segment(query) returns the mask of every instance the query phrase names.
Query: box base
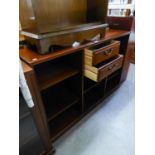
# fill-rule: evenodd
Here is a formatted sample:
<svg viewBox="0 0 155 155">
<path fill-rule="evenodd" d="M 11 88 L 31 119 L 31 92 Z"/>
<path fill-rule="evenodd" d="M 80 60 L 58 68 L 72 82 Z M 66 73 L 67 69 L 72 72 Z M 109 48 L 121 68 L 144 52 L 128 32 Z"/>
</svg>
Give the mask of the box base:
<svg viewBox="0 0 155 155">
<path fill-rule="evenodd" d="M 41 54 L 45 54 L 50 52 L 54 52 L 55 51 L 53 47 L 55 46 L 70 47 L 71 47 L 74 42 L 78 42 L 82 44 L 85 41 L 92 41 L 93 38 L 98 35 L 102 38 L 106 35 L 105 34 L 106 27 L 109 25 L 105 24 L 101 24 L 97 25 L 89 26 L 79 28 L 62 31 L 55 32 L 44 34 L 39 34 L 39 35 L 26 32 L 23 32 L 30 48 L 35 48 L 36 51 Z"/>
</svg>

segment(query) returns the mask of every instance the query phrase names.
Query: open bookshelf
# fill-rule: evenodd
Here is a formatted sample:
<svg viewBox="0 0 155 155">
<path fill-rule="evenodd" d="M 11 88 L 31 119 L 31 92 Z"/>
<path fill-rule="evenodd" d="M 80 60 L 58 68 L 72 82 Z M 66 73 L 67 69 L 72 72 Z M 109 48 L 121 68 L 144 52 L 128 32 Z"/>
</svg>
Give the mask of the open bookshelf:
<svg viewBox="0 0 155 155">
<path fill-rule="evenodd" d="M 91 108 L 96 104 L 98 104 L 98 100 L 99 102 L 103 97 L 104 99 L 105 89 L 106 79 L 102 80 L 99 84 L 98 82 L 97 84 L 92 86 L 88 89 L 87 90 L 84 95 L 84 101 L 85 105 L 84 107 L 85 111 L 89 110 Z"/>
<path fill-rule="evenodd" d="M 129 54 L 127 50 L 128 41 L 130 33 L 130 30 L 123 30 L 109 29 L 109 30 L 104 38 L 97 42 L 92 42 L 84 44 L 76 48 L 70 48 L 61 50 L 54 53 L 50 53 L 46 55 L 41 55 L 25 48 L 20 50 L 20 55 L 23 61 L 26 61 L 33 69 L 33 74 L 31 73 L 27 79 L 28 82 L 32 91 L 32 96 L 35 100 L 36 108 L 38 107 L 38 110 L 43 119 L 44 123 L 41 124 L 46 127 L 47 130 L 44 129 L 43 133 L 48 133 L 49 141 L 53 143 L 56 140 L 67 131 L 87 114 L 96 106 L 103 102 L 102 101 L 114 91 L 126 78 L 129 66 L 128 59 Z M 85 77 L 84 70 L 84 50 L 85 48 L 105 46 L 105 43 L 114 40 L 120 41 L 119 54 L 123 55 L 123 63 L 120 69 L 110 71 L 113 70 L 109 67 L 120 61 L 114 61 L 112 57 L 108 60 L 95 65 L 95 67 L 101 66 L 101 70 L 105 73 L 110 73 L 105 76 L 102 80 L 94 81 L 87 77 Z M 38 119 L 38 115 L 35 115 L 36 119 L 40 124 L 40 119 Z M 106 66 L 108 70 L 102 70 Z M 110 64 L 106 63 L 109 61 L 111 62 Z M 102 74 L 99 76 L 103 76 L 106 74 Z M 34 62 L 33 60 L 37 60 Z M 42 127 L 40 130 L 42 131 Z"/>
<path fill-rule="evenodd" d="M 50 133 L 51 137 L 51 141 L 53 141 L 63 134 L 65 131 L 71 127 L 72 127 L 73 123 L 74 125 L 80 117 L 80 113 L 77 109 L 76 106 L 73 106 L 73 107 L 67 110 L 63 113 L 60 115 L 55 119 L 49 123 Z"/>
<path fill-rule="evenodd" d="M 82 109 L 82 84 L 81 86 L 82 80 L 82 55 L 83 57 L 82 51 L 78 51 L 80 52 L 75 53 L 55 59 L 51 61 L 47 61 L 47 62 L 36 65 L 34 68 L 36 75 L 37 83 L 39 87 L 39 90 L 43 104 L 46 115 L 47 122 L 49 129 L 51 137 L 50 136 L 51 141 L 55 140 L 57 138 L 66 130 L 70 127 L 72 126 L 72 125 L 81 113 Z"/>
<path fill-rule="evenodd" d="M 78 70 L 75 69 L 65 64 L 57 64 L 55 65 L 54 65 L 49 68 L 45 68 L 39 72 L 38 73 L 38 80 L 39 82 L 40 90 L 44 90 L 49 87 L 53 86 L 58 83 L 68 78 L 77 74 L 78 74 Z"/>
<path fill-rule="evenodd" d="M 79 101 L 79 99 L 74 92 L 74 90 L 69 89 L 65 84 L 65 82 L 63 82 L 56 85 L 42 92 L 42 97 L 44 102 L 45 108 L 47 115 L 48 122 L 49 122 L 55 118 L 60 114 L 64 112 L 66 110 L 70 108 L 74 105 Z"/>
<path fill-rule="evenodd" d="M 108 9 L 108 16 L 133 16 L 134 14 L 135 4 L 134 0 L 109 0 Z"/>
<path fill-rule="evenodd" d="M 40 90 L 41 91 L 42 91 L 59 83 L 67 79 L 80 73 L 80 69 L 78 65 L 75 64 L 77 63 L 73 63 L 74 59 L 77 56 L 78 59 L 79 55 L 76 54 L 72 54 L 68 57 L 64 56 L 64 57 L 58 59 L 52 60 L 54 61 L 47 62 L 43 64 L 37 65 L 35 68 L 36 75 L 38 82 Z"/>
</svg>

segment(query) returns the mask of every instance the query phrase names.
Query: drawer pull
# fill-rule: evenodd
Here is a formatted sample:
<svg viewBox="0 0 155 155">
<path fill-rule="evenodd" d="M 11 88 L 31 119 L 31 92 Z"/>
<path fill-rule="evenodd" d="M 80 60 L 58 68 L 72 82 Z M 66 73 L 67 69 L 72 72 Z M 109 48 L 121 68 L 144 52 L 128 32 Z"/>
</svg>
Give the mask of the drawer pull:
<svg viewBox="0 0 155 155">
<path fill-rule="evenodd" d="M 113 41 L 111 42 L 106 44 L 104 43 L 105 44 L 100 44 L 93 47 L 88 48 L 87 47 L 84 51 L 85 64 L 92 66 L 95 66 L 115 56 L 118 56 L 119 54 L 120 45 L 120 41 Z"/>
<path fill-rule="evenodd" d="M 107 69 L 110 71 L 113 70 L 116 66 L 116 64 L 115 64 Z"/>
<path fill-rule="evenodd" d="M 107 56 L 111 54 L 112 54 L 112 53 L 114 49 L 109 49 L 111 50 L 104 51 L 104 53 L 103 54 Z"/>
</svg>

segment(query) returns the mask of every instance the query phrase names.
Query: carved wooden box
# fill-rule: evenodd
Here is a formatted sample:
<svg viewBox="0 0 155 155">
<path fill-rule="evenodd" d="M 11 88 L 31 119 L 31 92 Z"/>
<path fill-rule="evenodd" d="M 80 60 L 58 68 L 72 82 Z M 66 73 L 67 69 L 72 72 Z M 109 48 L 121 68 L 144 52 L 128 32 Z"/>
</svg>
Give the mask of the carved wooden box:
<svg viewBox="0 0 155 155">
<path fill-rule="evenodd" d="M 55 45 L 70 46 L 76 41 L 81 43 L 86 40 L 91 40 L 97 35 L 104 38 L 105 32 L 105 28 L 107 27 L 106 20 L 108 0 L 20 0 L 20 20 L 23 32 L 24 35 L 31 45 L 35 45 L 37 47 L 37 51 L 43 54 L 49 52 L 52 48 L 51 47 Z"/>
</svg>

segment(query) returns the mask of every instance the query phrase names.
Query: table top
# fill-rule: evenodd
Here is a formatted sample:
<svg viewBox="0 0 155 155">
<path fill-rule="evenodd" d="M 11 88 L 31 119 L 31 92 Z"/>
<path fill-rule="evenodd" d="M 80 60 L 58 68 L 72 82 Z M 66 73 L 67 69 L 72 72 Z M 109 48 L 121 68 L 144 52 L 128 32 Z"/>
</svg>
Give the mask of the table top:
<svg viewBox="0 0 155 155">
<path fill-rule="evenodd" d="M 124 30 L 109 29 L 106 33 L 105 37 L 96 42 L 90 42 L 79 46 L 75 48 L 68 48 L 58 51 L 49 53 L 49 54 L 42 55 L 25 47 L 21 49 L 20 49 L 19 53 L 21 60 L 25 61 L 28 64 L 33 67 L 33 66 L 50 60 L 64 56 L 81 50 L 84 48 L 97 44 L 113 39 L 114 39 L 128 35 L 130 35 L 130 31 Z"/>
</svg>

